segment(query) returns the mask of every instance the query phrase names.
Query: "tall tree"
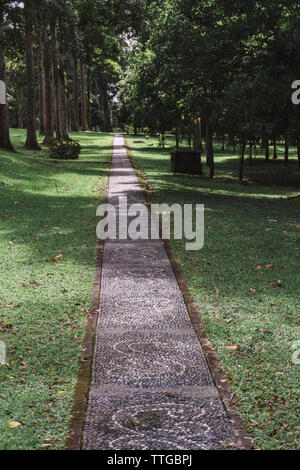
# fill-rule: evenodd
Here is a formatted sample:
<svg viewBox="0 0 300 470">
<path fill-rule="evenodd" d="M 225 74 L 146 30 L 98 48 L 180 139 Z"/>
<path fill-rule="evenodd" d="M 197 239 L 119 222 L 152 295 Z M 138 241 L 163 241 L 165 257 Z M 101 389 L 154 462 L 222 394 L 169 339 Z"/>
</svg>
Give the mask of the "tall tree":
<svg viewBox="0 0 300 470">
<path fill-rule="evenodd" d="M 44 56 L 44 62 L 45 84 L 45 134 L 44 145 L 51 143 L 54 137 L 54 128 L 53 105 L 52 83 L 51 60 L 51 47 L 45 47 Z M 49 34 L 44 24 L 43 32 L 44 40 L 44 44 L 48 44 L 50 40 L 49 39 Z"/>
<path fill-rule="evenodd" d="M 58 54 L 57 33 L 57 24 L 56 19 L 52 21 L 51 28 L 52 50 L 52 64 L 53 68 L 54 88 L 55 117 L 55 123 L 56 139 L 59 140 L 63 139 L 61 116 L 61 108 L 60 87 L 59 64 Z"/>
<path fill-rule="evenodd" d="M 10 139 L 9 129 L 8 110 L 7 102 L 6 81 L 6 66 L 5 62 L 4 41 L 3 25 L 4 15 L 4 2 L 0 0 L 0 81 L 3 83 L 0 83 L 0 122 L 0 148 L 7 150 L 12 151 L 14 150 Z"/>
<path fill-rule="evenodd" d="M 45 28 L 44 23 L 44 13 L 40 7 L 38 11 L 39 33 L 39 49 L 38 53 L 39 59 L 39 100 L 40 122 L 40 135 L 45 135 L 46 129 L 46 107 L 45 84 L 45 56 L 44 29 Z"/>
<path fill-rule="evenodd" d="M 86 79 L 85 66 L 82 60 L 80 62 L 81 88 L 81 130 L 84 131 L 88 131 L 89 129 L 88 125 L 87 110 L 87 96 Z"/>
<path fill-rule="evenodd" d="M 73 59 L 73 130 L 77 132 L 80 130 L 79 111 L 79 107 L 78 86 L 78 60 L 75 56 Z"/>
<path fill-rule="evenodd" d="M 26 0 L 24 5 L 25 19 L 26 45 L 26 60 L 27 82 L 27 138 L 25 146 L 26 148 L 34 150 L 39 150 L 41 149 L 38 143 L 36 132 L 36 112 L 34 70 L 33 45 L 33 35 L 34 13 L 35 4 L 34 0 Z"/>
</svg>

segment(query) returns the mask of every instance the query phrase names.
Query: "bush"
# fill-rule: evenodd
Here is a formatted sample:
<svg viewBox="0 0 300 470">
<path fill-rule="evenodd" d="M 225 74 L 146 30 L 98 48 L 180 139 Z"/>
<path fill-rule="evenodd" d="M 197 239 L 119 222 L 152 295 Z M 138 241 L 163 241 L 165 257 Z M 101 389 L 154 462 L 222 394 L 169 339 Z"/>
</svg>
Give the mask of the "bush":
<svg viewBox="0 0 300 470">
<path fill-rule="evenodd" d="M 61 141 L 53 143 L 50 147 L 49 152 L 49 157 L 55 159 L 70 159 L 74 160 L 79 158 L 81 147 L 78 141 L 73 140 L 69 140 L 67 141 Z"/>
</svg>

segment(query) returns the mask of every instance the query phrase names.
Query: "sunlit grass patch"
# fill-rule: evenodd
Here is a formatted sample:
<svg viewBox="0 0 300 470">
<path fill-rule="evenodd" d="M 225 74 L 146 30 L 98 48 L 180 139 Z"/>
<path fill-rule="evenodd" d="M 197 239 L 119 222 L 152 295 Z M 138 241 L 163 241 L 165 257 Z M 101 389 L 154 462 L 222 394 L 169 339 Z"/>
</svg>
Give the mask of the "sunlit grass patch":
<svg viewBox="0 0 300 470">
<path fill-rule="evenodd" d="M 109 167 L 105 162 L 111 160 L 111 148 L 113 136 L 109 134 L 72 134 L 73 138 L 79 139 L 83 147 L 80 159 L 89 160 L 95 163 L 84 163 L 72 162 L 56 164 L 52 161 L 46 163 L 38 160 L 47 160 L 46 150 L 37 153 L 23 150 L 25 131 L 16 130 L 11 133 L 18 154 L 0 153 L 0 341 L 6 342 L 7 354 L 7 365 L 0 368 L 0 449 L 53 449 L 63 447 L 69 421 L 72 396 L 78 373 L 78 365 L 90 302 L 96 256 L 96 208 L 105 198 L 106 179 Z M 22 424 L 15 428 L 8 426 L 12 421 Z"/>
<path fill-rule="evenodd" d="M 299 449 L 299 392 L 300 366 L 292 363 L 293 342 L 300 340 L 300 183 L 300 176 L 295 162 L 291 162 L 289 169 L 284 169 L 282 159 L 265 165 L 262 155 L 258 155 L 252 167 L 245 165 L 246 184 L 241 184 L 233 179 L 238 173 L 238 155 L 233 156 L 229 151 L 219 156 L 219 144 L 216 144 L 216 179 L 212 180 L 205 176 L 172 175 L 170 163 L 170 147 L 175 145 L 173 139 L 168 137 L 168 148 L 162 150 L 157 147 L 158 139 L 154 138 L 148 140 L 148 144 L 134 144 L 135 137 L 127 136 L 127 141 L 131 148 L 135 163 L 148 179 L 160 201 L 168 204 L 179 203 L 205 204 L 205 244 L 203 250 L 196 252 L 186 252 L 184 241 L 171 241 L 175 257 L 181 267 L 200 312 L 205 329 L 231 382 L 234 398 L 255 439 L 256 447 L 264 449 Z M 208 171 L 204 165 L 206 176 Z"/>
</svg>

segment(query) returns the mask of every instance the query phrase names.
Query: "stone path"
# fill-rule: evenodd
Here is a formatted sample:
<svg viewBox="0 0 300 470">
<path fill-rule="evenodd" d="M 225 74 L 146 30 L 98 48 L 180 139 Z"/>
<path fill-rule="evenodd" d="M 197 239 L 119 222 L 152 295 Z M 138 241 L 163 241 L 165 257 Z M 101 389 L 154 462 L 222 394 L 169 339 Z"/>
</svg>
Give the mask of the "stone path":
<svg viewBox="0 0 300 470">
<path fill-rule="evenodd" d="M 104 252 L 99 320 L 97 328 L 93 370 L 84 435 L 83 448 L 97 450 L 191 450 L 231 448 L 237 443 L 208 368 L 205 357 L 193 328 L 182 296 L 163 245 L 158 241 L 106 241 Z M 119 196 L 128 196 L 128 204 L 145 202 L 134 171 L 127 156 L 123 136 L 115 136 L 112 169 L 110 178 L 108 202 L 118 208 Z"/>
</svg>

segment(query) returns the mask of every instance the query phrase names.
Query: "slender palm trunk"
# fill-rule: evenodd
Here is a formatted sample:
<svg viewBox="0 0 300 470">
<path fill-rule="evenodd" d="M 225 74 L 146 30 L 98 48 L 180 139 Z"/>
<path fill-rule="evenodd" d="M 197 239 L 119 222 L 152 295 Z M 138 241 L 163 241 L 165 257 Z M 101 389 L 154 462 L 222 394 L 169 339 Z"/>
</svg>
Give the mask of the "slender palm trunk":
<svg viewBox="0 0 300 470">
<path fill-rule="evenodd" d="M 23 109 L 23 104 L 19 103 L 21 104 L 18 104 L 18 127 L 19 129 L 23 129 L 24 127 Z"/>
<path fill-rule="evenodd" d="M 298 164 L 298 168 L 300 168 L 300 137 L 298 137 L 297 140 L 297 150 Z"/>
<path fill-rule="evenodd" d="M 44 65 L 45 61 L 44 56 L 45 49 L 44 38 L 43 29 L 44 31 L 44 16 L 41 8 L 38 13 L 39 27 L 39 99 L 40 121 L 40 135 L 45 135 L 46 131 L 46 108 L 45 85 L 45 69 Z"/>
<path fill-rule="evenodd" d="M 203 149 L 202 142 L 202 131 L 201 118 L 198 118 L 194 126 L 194 150 L 197 152 L 202 154 Z"/>
<path fill-rule="evenodd" d="M 8 111 L 6 91 L 6 69 L 4 48 L 3 43 L 4 39 L 3 26 L 3 17 L 4 13 L 3 8 L 3 3 L 1 0 L 0 5 L 0 81 L 2 82 L 0 95 L 0 148 L 5 150 L 14 151 L 10 138 L 9 129 Z"/>
<path fill-rule="evenodd" d="M 91 131 L 92 127 L 92 119 L 91 100 L 91 77 L 89 69 L 88 68 L 87 79 L 87 113 L 88 127 Z"/>
<path fill-rule="evenodd" d="M 225 150 L 225 137 L 226 139 L 225 133 L 223 133 L 222 138 L 222 146 L 221 149 L 223 153 Z"/>
<path fill-rule="evenodd" d="M 88 125 L 87 115 L 87 111 L 86 94 L 87 96 L 86 89 L 86 82 L 85 67 L 83 62 L 81 60 L 80 64 L 81 84 L 81 127 L 82 131 L 87 131 L 89 130 Z"/>
<path fill-rule="evenodd" d="M 60 86 L 59 67 L 58 62 L 57 39 L 57 28 L 56 23 L 52 23 L 51 27 L 52 45 L 52 61 L 53 67 L 54 89 L 54 94 L 55 116 L 55 120 L 56 140 L 62 140 L 63 135 L 62 134 L 61 116 L 60 93 Z"/>
<path fill-rule="evenodd" d="M 98 92 L 100 96 L 101 101 L 104 115 L 104 123 L 103 130 L 106 132 L 112 132 L 112 128 L 110 112 L 110 108 L 107 90 L 107 84 L 104 78 L 100 76 L 96 81 Z"/>
<path fill-rule="evenodd" d="M 78 91 L 78 62 L 76 58 L 74 58 L 73 61 L 73 113 L 73 128 L 76 133 L 80 130 L 79 117 L 79 112 Z"/>
<path fill-rule="evenodd" d="M 176 126 L 175 133 L 176 149 L 180 148 L 179 147 L 179 130 Z"/>
<path fill-rule="evenodd" d="M 289 161 L 289 141 L 287 135 L 285 138 L 285 146 L 284 163 L 285 167 L 288 167 Z"/>
<path fill-rule="evenodd" d="M 269 140 L 270 139 L 266 138 L 265 145 L 265 158 L 268 163 L 270 159 L 269 141 Z"/>
<path fill-rule="evenodd" d="M 273 145 L 273 159 L 277 159 L 278 158 L 277 147 L 277 143 L 276 138 L 274 138 Z"/>
<path fill-rule="evenodd" d="M 253 143 L 250 143 L 249 148 L 249 163 L 251 167 L 253 164 Z"/>
<path fill-rule="evenodd" d="M 27 138 L 25 146 L 26 148 L 34 150 L 41 150 L 37 140 L 36 131 L 35 87 L 34 80 L 34 70 L 33 47 L 33 16 L 34 12 L 32 0 L 27 0 L 25 3 L 25 19 L 26 41 L 26 63 L 27 85 Z"/>
<path fill-rule="evenodd" d="M 214 176 L 214 160 L 213 139 L 213 133 L 208 119 L 207 118 L 206 125 L 206 163 L 207 165 L 210 169 L 210 177 L 213 178 Z"/>
<path fill-rule="evenodd" d="M 45 83 L 45 138 L 43 143 L 48 146 L 54 138 L 54 130 L 53 107 L 52 84 L 51 59 L 51 50 L 47 47 L 45 48 L 44 61 Z M 44 36 L 44 43 L 46 44 L 49 40 L 49 35 L 45 27 L 43 32 Z"/>
<path fill-rule="evenodd" d="M 59 67 L 59 97 L 60 101 L 61 119 L 61 124 L 62 136 L 63 140 L 69 140 L 68 129 L 68 113 L 67 98 L 65 86 L 65 76 L 62 67 Z"/>
<path fill-rule="evenodd" d="M 241 153 L 239 167 L 239 178 L 240 182 L 243 182 L 244 174 L 244 167 L 245 153 L 247 142 L 246 140 L 243 140 L 241 149 Z"/>
</svg>

